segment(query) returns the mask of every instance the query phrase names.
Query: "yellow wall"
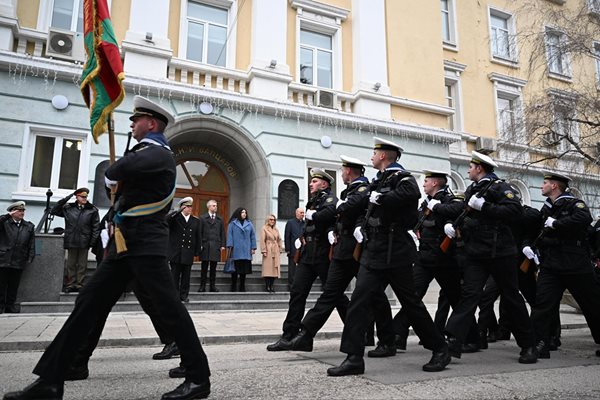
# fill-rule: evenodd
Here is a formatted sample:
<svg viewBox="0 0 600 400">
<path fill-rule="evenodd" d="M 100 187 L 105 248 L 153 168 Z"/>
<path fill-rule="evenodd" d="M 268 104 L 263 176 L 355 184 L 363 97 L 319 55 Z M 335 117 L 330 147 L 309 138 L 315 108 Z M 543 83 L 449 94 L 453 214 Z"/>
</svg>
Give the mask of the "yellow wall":
<svg viewBox="0 0 600 400">
<path fill-rule="evenodd" d="M 38 14 L 40 6 L 40 0 L 30 0 L 24 1 L 22 0 L 17 2 L 17 17 L 19 21 L 19 26 L 33 29 L 37 29 L 37 24 Z"/>
<path fill-rule="evenodd" d="M 251 62 L 251 51 L 252 29 L 252 16 L 253 0 L 247 0 L 242 3 L 238 3 L 238 7 L 243 4 L 242 10 L 238 9 L 237 26 L 236 53 L 236 69 L 247 70 Z M 284 40 L 282 38 L 274 40 Z"/>
<path fill-rule="evenodd" d="M 121 43 L 125 38 L 126 33 L 129 28 L 129 24 L 131 9 L 131 0 L 113 0 L 111 4 L 111 18 L 113 26 L 118 43 Z"/>
<path fill-rule="evenodd" d="M 397 121 L 410 123 L 412 124 L 416 124 L 444 129 L 448 127 L 448 120 L 446 116 L 416 110 L 394 105 L 391 109 L 392 118 Z"/>
<path fill-rule="evenodd" d="M 180 20 L 181 16 L 181 0 L 170 0 L 170 10 L 168 30 L 168 35 L 173 53 L 173 57 L 178 57 L 179 43 Z"/>
</svg>

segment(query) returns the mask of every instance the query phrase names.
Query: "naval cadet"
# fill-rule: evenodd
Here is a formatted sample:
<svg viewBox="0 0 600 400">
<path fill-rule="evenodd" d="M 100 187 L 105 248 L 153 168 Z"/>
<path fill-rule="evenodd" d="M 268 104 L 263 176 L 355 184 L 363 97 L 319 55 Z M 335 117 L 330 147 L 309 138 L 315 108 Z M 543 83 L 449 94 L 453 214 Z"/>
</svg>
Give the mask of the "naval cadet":
<svg viewBox="0 0 600 400">
<path fill-rule="evenodd" d="M 537 356 L 533 327 L 523 298 L 519 292 L 516 264 L 516 245 L 510 226 L 522 217 L 522 209 L 519 199 L 512 186 L 498 178 L 494 171 L 497 165 L 489 156 L 473 151 L 467 175 L 473 182 L 465 192 L 465 206 L 469 207 L 461 226 L 456 227 L 451 223 L 444 225 L 445 233 L 450 237 L 455 237 L 458 229 L 462 237 L 466 254 L 463 269 L 463 286 L 461 299 L 453 311 L 446 326 L 451 355 L 460 359 L 462 351 L 461 344 L 464 342 L 477 306 L 480 301 L 486 281 L 491 274 L 503 296 L 511 323 L 512 332 L 522 350 L 518 362 L 527 364 L 537 362 Z"/>
<path fill-rule="evenodd" d="M 341 197 L 336 206 L 336 223 L 328 233 L 328 239 L 333 251 L 327 279 L 323 292 L 312 309 L 308 311 L 302 322 L 302 328 L 299 334 L 290 341 L 286 348 L 290 350 L 305 351 L 312 351 L 314 337 L 327 321 L 339 301 L 345 297 L 344 292 L 352 280 L 358 273 L 360 265 L 358 261 L 354 259 L 353 254 L 357 244 L 353 234 L 357 219 L 364 213 L 364 201 L 368 195 L 369 181 L 364 175 L 365 164 L 358 159 L 342 155 L 340 156 L 342 163 L 341 172 L 342 180 L 348 186 L 341 192 Z M 391 310 L 389 302 L 382 288 L 377 294 L 374 303 L 373 311 L 377 323 L 379 342 L 378 348 L 367 353 L 372 357 L 394 356 L 397 351 L 393 345 L 394 335 L 391 322 Z"/>
<path fill-rule="evenodd" d="M 33 372 L 41 377 L 23 390 L 6 394 L 3 399 L 12 400 L 48 398 L 59 399 L 63 397 L 65 374 L 72 362 L 76 352 L 69 350 L 82 348 L 88 334 L 98 323 L 98 318 L 106 318 L 109 311 L 119 298 L 129 283 L 133 280 L 148 293 L 167 330 L 174 336 L 181 353 L 181 362 L 185 369 L 185 381 L 174 390 L 163 395 L 164 400 L 203 398 L 209 397 L 210 388 L 208 360 L 201 346 L 193 322 L 177 294 L 167 263 L 168 243 L 168 226 L 165 220 L 175 191 L 176 173 L 175 160 L 163 133 L 167 125 L 174 123 L 174 118 L 166 109 L 139 95 L 134 100 L 134 114 L 130 117 L 133 137 L 139 142 L 132 150 L 108 168 L 104 176 L 108 185 L 119 185 L 115 207 L 115 233 L 108 242 L 108 253 L 95 273 L 79 294 L 73 311 L 55 338 L 45 351 Z M 135 397 L 135 390 L 128 395 Z"/>
<path fill-rule="evenodd" d="M 310 170 L 311 180 L 309 185 L 311 197 L 306 206 L 305 218 L 306 222 L 303 236 L 295 241 L 295 247 L 301 251 L 301 256 L 290 292 L 289 308 L 283 326 L 283 333 L 280 339 L 266 347 L 268 351 L 281 351 L 290 349 L 290 340 L 296 336 L 301 330 L 301 322 L 305 311 L 306 301 L 315 280 L 318 276 L 325 285 L 328 279 L 329 251 L 328 232 L 335 222 L 337 198 L 331 191 L 331 185 L 335 179 L 325 171 L 319 168 L 314 168 Z M 348 303 L 348 298 L 344 295 L 338 297 L 335 305 L 342 320 L 344 321 Z"/>
<path fill-rule="evenodd" d="M 434 372 L 443 370 L 450 361 L 447 345 L 444 338 L 436 328 L 425 306 L 415 291 L 412 266 L 416 258 L 416 245 L 408 230 L 412 229 L 417 222 L 417 209 L 420 192 L 414 177 L 397 162 L 403 150 L 400 146 L 390 141 L 374 137 L 374 150 L 371 159 L 373 167 L 379 171 L 369 188 L 369 195 L 363 198 L 362 207 L 367 210 L 354 231 L 355 239 L 362 244 L 361 266 L 356 281 L 344 327 L 340 351 L 347 354 L 347 358 L 338 366 L 327 369 L 328 375 L 333 376 L 364 374 L 364 337 L 369 321 L 368 316 L 373 304 L 373 300 L 381 289 L 389 284 L 407 313 L 409 321 L 417 333 L 424 347 L 434 352 L 431 360 L 423 366 L 423 371 Z"/>
<path fill-rule="evenodd" d="M 555 331 L 552 326 L 563 293 L 567 288 L 580 307 L 586 319 L 595 343 L 600 344 L 600 287 L 594 277 L 593 266 L 590 259 L 590 250 L 587 234 L 592 217 L 588 208 L 584 201 L 572 195 L 567 189 L 571 179 L 567 176 L 556 172 L 546 171 L 541 191 L 547 198 L 541 210 L 542 217 L 539 225 L 543 233 L 532 243 L 523 249 L 523 254 L 538 251 L 540 264 L 537 283 L 535 304 L 532 310 L 532 318 L 536 334 L 538 352 L 540 358 L 550 358 L 549 340 Z"/>
</svg>

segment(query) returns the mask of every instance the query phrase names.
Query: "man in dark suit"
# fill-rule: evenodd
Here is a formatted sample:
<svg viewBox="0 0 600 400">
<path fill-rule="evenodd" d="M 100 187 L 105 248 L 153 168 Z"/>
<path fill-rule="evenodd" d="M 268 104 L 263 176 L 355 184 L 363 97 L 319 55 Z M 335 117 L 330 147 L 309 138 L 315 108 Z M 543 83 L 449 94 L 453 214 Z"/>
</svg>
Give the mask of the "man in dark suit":
<svg viewBox="0 0 600 400">
<path fill-rule="evenodd" d="M 191 269 L 193 262 L 194 256 L 199 255 L 201 243 L 200 231 L 200 220 L 192 215 L 193 198 L 189 197 L 185 197 L 178 202 L 179 210 L 170 213 L 168 217 L 169 231 L 169 260 L 172 274 L 176 289 L 178 290 L 181 301 L 188 302 Z"/>
<path fill-rule="evenodd" d="M 185 369 L 184 376 L 168 373 L 172 377 L 184 377 L 185 381 L 174 390 L 163 395 L 162 400 L 177 400 L 208 397 L 210 393 L 210 372 L 207 358 L 202 348 L 192 320 L 183 304 L 179 301 L 167 263 L 168 241 L 168 226 L 165 219 L 175 191 L 176 171 L 175 160 L 163 133 L 167 125 L 174 123 L 174 118 L 166 109 L 140 96 L 135 96 L 134 101 L 134 112 L 131 118 L 132 136 L 139 142 L 132 150 L 109 167 L 105 173 L 106 185 L 115 186 L 120 182 L 113 221 L 116 225 L 114 236 L 109 239 L 107 255 L 97 270 L 79 294 L 73 311 L 55 338 L 45 351 L 33 372 L 41 377 L 23 390 L 5 394 L 4 400 L 19 400 L 48 398 L 63 399 L 65 376 L 76 355 L 76 350 L 83 347 L 90 331 L 98 324 L 99 318 L 106 318 L 110 309 L 117 302 L 127 285 L 132 281 L 147 291 L 168 332 L 172 334 L 181 352 L 181 363 Z M 129 392 L 125 397 L 136 397 L 135 386 L 129 383 Z"/>
<path fill-rule="evenodd" d="M 299 250 L 294 247 L 294 242 L 302 236 L 305 224 L 304 217 L 305 212 L 303 208 L 297 208 L 295 212 L 295 218 L 288 220 L 285 227 L 284 238 L 284 243 L 288 259 L 288 287 L 291 288 L 294 280 L 295 272 L 297 265 L 294 260 L 296 254 Z"/>
<path fill-rule="evenodd" d="M 216 279 L 216 266 L 221 257 L 221 251 L 225 249 L 225 232 L 223 219 L 217 213 L 217 202 L 211 199 L 207 203 L 208 212 L 200 217 L 201 243 L 201 285 L 199 291 L 206 292 L 206 286 L 208 269 L 210 264 L 210 286 L 209 290 L 212 292 L 219 292 L 215 285 Z"/>
</svg>

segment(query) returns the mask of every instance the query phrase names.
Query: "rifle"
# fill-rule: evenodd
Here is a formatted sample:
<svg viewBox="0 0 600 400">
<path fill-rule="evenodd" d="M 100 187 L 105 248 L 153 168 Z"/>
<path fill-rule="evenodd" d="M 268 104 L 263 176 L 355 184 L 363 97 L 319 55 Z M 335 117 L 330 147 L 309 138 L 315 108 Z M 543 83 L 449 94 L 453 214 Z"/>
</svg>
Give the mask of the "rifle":
<svg viewBox="0 0 600 400">
<path fill-rule="evenodd" d="M 366 232 L 366 228 L 369 219 L 373 211 L 375 204 L 370 202 L 369 203 L 366 214 L 365 213 L 365 218 L 363 222 L 360 227 L 363 234 L 363 240 L 360 244 L 357 240 L 353 253 L 353 259 L 359 263 L 362 252 L 362 243 L 367 243 L 368 239 Z M 375 191 L 379 192 L 385 180 L 387 180 L 387 177 L 382 176 L 375 190 Z"/>
<path fill-rule="evenodd" d="M 294 255 L 293 260 L 295 264 L 298 264 L 300 260 L 303 247 L 305 246 L 306 242 L 304 238 L 304 231 L 299 238 L 301 242 L 301 247 L 297 249 L 296 248 L 296 253 Z M 310 199 L 307 204 L 308 210 L 314 210 L 314 206 L 313 204 L 317 197 L 321 195 L 326 192 L 319 192 L 319 194 Z M 305 232 L 306 228 L 306 224 L 305 222 L 304 230 Z"/>
<path fill-rule="evenodd" d="M 451 225 L 456 229 L 463 224 L 465 219 L 471 211 L 473 209 L 467 205 L 460 215 L 456 219 Z M 446 236 L 440 245 L 440 248 L 444 254 L 447 252 L 453 239 L 448 236 Z M 474 195 L 475 196 L 480 198 L 483 197 L 490 188 L 495 181 L 492 179 L 483 189 Z"/>
<path fill-rule="evenodd" d="M 531 247 L 535 249 L 534 251 L 537 253 L 537 245 L 538 247 L 540 241 L 545 235 L 549 230 L 548 228 L 544 228 L 534 241 Z M 521 264 L 520 264 L 519 268 L 523 273 L 527 273 L 531 265 L 532 260 L 526 257 L 525 258 Z M 539 258 L 539 253 L 538 256 Z"/>
<path fill-rule="evenodd" d="M 425 211 L 424 209 L 423 214 L 413 229 L 413 231 L 416 235 L 419 240 L 420 238 L 420 230 L 422 227 L 427 217 L 431 214 L 431 210 L 425 206 Z"/>
</svg>

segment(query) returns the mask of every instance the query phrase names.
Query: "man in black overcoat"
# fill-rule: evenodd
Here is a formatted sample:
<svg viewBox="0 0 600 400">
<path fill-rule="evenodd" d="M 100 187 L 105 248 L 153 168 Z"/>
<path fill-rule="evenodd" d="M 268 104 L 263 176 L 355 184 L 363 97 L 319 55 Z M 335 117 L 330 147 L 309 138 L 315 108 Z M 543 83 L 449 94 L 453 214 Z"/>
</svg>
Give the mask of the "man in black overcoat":
<svg viewBox="0 0 600 400">
<path fill-rule="evenodd" d="M 200 216 L 201 243 L 202 247 L 200 256 L 201 260 L 201 285 L 199 291 L 206 292 L 206 285 L 209 266 L 210 266 L 210 285 L 209 290 L 212 292 L 219 292 L 215 285 L 216 279 L 216 267 L 221 258 L 221 251 L 225 249 L 225 234 L 224 221 L 217 213 L 218 206 L 216 201 L 211 199 L 207 203 L 207 213 Z"/>
</svg>

